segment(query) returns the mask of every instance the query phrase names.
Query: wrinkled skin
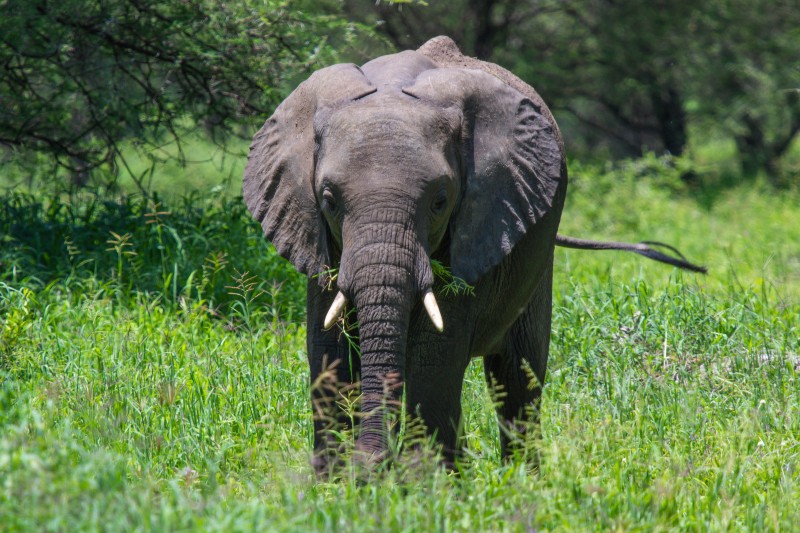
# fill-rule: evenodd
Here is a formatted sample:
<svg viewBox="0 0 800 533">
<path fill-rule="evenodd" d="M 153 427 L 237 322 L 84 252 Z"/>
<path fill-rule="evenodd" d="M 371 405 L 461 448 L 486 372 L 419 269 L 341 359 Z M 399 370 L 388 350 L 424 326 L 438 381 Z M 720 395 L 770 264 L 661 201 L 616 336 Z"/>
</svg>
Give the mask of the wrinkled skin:
<svg viewBox="0 0 800 533">
<path fill-rule="evenodd" d="M 360 380 L 361 414 L 356 447 L 368 463 L 381 461 L 387 454 L 387 415 L 398 408 L 404 389 L 408 412 L 418 416 L 438 441 L 449 464 L 457 455 L 463 377 L 471 357 L 483 356 L 486 379 L 505 394 L 498 412 L 503 456 L 512 452 L 514 439 L 508 437 L 534 429 L 549 351 L 553 252 L 567 185 L 564 151 L 557 125 L 541 99 L 531 88 L 500 67 L 462 56 L 452 41 L 440 36 L 416 51 L 381 57 L 361 67 L 340 64 L 317 72 L 290 95 L 255 137 L 243 184 L 245 202 L 279 252 L 308 276 L 308 347 L 314 416 L 315 468 L 324 473 L 338 453 L 331 425 L 351 423 L 337 405 L 340 395 Z M 338 326 L 325 330 L 326 314 L 339 290 L 356 311 L 361 357 L 352 356 Z M 474 295 L 445 295 L 432 274 L 431 259 L 436 259 L 475 287 Z M 439 333 L 420 301 L 432 289 L 445 326 Z M 340 270 L 332 287 L 322 273 L 333 266 Z M 531 387 L 531 370 L 539 383 Z"/>
</svg>

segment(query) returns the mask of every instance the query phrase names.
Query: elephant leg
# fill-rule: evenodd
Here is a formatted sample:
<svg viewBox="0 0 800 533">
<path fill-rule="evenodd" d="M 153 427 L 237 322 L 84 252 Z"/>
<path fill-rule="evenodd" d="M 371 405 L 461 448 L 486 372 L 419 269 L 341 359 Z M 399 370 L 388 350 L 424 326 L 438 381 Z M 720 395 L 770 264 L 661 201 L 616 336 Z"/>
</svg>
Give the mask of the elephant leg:
<svg viewBox="0 0 800 533">
<path fill-rule="evenodd" d="M 421 421 L 428 436 L 432 436 L 437 444 L 442 447 L 443 461 L 448 468 L 453 468 L 456 460 L 461 451 L 459 442 L 462 407 L 461 396 L 464 377 L 469 359 L 448 351 L 443 355 L 437 355 L 434 362 L 430 360 L 430 353 L 424 358 L 413 357 L 407 367 L 405 395 L 408 412 L 412 420 Z"/>
<path fill-rule="evenodd" d="M 360 372 L 360 364 L 357 353 L 351 349 L 338 324 L 326 332 L 323 328 L 324 318 L 334 298 L 334 292 L 321 290 L 316 281 L 309 279 L 307 290 L 307 346 L 310 371 L 310 387 L 314 434 L 314 456 L 312 462 L 317 475 L 328 474 L 335 465 L 341 446 L 340 440 L 336 435 L 343 430 L 353 429 L 353 423 L 358 424 L 358 419 L 345 409 L 349 393 L 353 392 Z"/>
<path fill-rule="evenodd" d="M 526 308 L 505 335 L 499 352 L 484 357 L 484 372 L 490 391 L 497 397 L 499 404 L 497 411 L 500 430 L 501 455 L 505 460 L 515 453 L 525 453 L 530 450 L 528 436 L 537 436 L 539 429 L 539 409 L 549 350 L 552 302 L 552 266 L 544 275 Z M 530 458 L 536 463 L 536 456 Z"/>
</svg>

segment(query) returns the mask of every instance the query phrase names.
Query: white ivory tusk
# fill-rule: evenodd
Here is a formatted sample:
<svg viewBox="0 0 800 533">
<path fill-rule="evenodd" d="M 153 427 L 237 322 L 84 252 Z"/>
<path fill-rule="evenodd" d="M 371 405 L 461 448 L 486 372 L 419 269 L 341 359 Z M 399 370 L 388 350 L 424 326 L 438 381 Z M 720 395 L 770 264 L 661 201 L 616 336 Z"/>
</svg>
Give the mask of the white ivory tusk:
<svg viewBox="0 0 800 533">
<path fill-rule="evenodd" d="M 424 306 L 433 324 L 439 332 L 442 332 L 444 327 L 442 316 L 433 293 L 430 289 L 425 294 L 423 300 Z"/>
<path fill-rule="evenodd" d="M 330 329 L 340 317 L 344 308 L 347 303 L 347 299 L 342 292 L 338 292 L 324 320 L 323 328 L 326 330 Z"/>
</svg>

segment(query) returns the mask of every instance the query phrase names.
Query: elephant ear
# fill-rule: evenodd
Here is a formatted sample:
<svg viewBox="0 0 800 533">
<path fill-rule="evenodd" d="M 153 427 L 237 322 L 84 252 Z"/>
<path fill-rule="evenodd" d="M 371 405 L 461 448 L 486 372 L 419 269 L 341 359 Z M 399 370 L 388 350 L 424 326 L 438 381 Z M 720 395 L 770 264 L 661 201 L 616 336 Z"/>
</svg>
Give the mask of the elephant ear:
<svg viewBox="0 0 800 533">
<path fill-rule="evenodd" d="M 302 273 L 314 275 L 330 267 L 331 260 L 323 221 L 317 202 L 314 185 L 315 151 L 316 147 L 314 118 L 318 113 L 375 92 L 376 88 L 371 85 L 357 66 L 350 64 L 339 64 L 317 71 L 286 98 L 278 107 L 254 138 L 243 178 L 243 198 L 252 216 L 260 222 L 265 235 L 273 244 L 280 255 L 286 258 Z"/>
<path fill-rule="evenodd" d="M 566 172 L 560 136 L 546 109 L 496 77 L 481 70 L 458 68 L 438 68 L 421 73 L 414 85 L 403 89 L 405 93 L 441 106 L 459 106 L 462 111 L 462 146 L 465 180 L 460 204 L 450 223 L 450 258 L 453 274 L 472 283 L 501 261 L 528 231 L 559 203 L 565 192 Z"/>
</svg>

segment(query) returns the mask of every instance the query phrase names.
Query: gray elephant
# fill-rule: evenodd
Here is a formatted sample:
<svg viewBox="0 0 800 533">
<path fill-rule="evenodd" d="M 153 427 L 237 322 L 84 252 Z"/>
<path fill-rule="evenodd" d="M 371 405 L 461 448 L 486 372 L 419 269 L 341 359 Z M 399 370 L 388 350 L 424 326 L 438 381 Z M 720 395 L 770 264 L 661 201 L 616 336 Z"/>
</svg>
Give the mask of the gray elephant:
<svg viewBox="0 0 800 533">
<path fill-rule="evenodd" d="M 469 359 L 482 355 L 486 378 L 505 393 L 498 411 L 503 456 L 511 454 L 515 435 L 533 428 L 545 373 L 550 341 L 554 246 L 627 249 L 685 268 L 702 269 L 641 244 L 601 243 L 556 236 L 567 188 L 564 147 L 555 120 L 536 91 L 500 66 L 465 57 L 450 38 L 436 37 L 417 50 L 380 57 L 360 67 L 345 63 L 318 70 L 283 102 L 254 138 L 243 181 L 244 200 L 279 253 L 307 276 L 307 343 L 314 414 L 314 465 L 324 473 L 338 452 L 331 422 L 347 426 L 351 419 L 337 408 L 340 393 L 360 381 L 360 412 L 356 449 L 367 462 L 381 461 L 387 453 L 387 419 L 405 397 L 407 412 L 417 416 L 442 447 L 445 463 L 457 457 L 462 384 Z M 350 304 L 356 309 L 360 356 L 351 357 L 347 340 L 333 325 Z M 473 294 L 443 293 L 431 267 L 432 259 L 448 267 L 453 275 L 474 286 Z M 323 273 L 338 267 L 334 284 Z M 540 384 L 531 388 L 531 370 Z"/>
</svg>

